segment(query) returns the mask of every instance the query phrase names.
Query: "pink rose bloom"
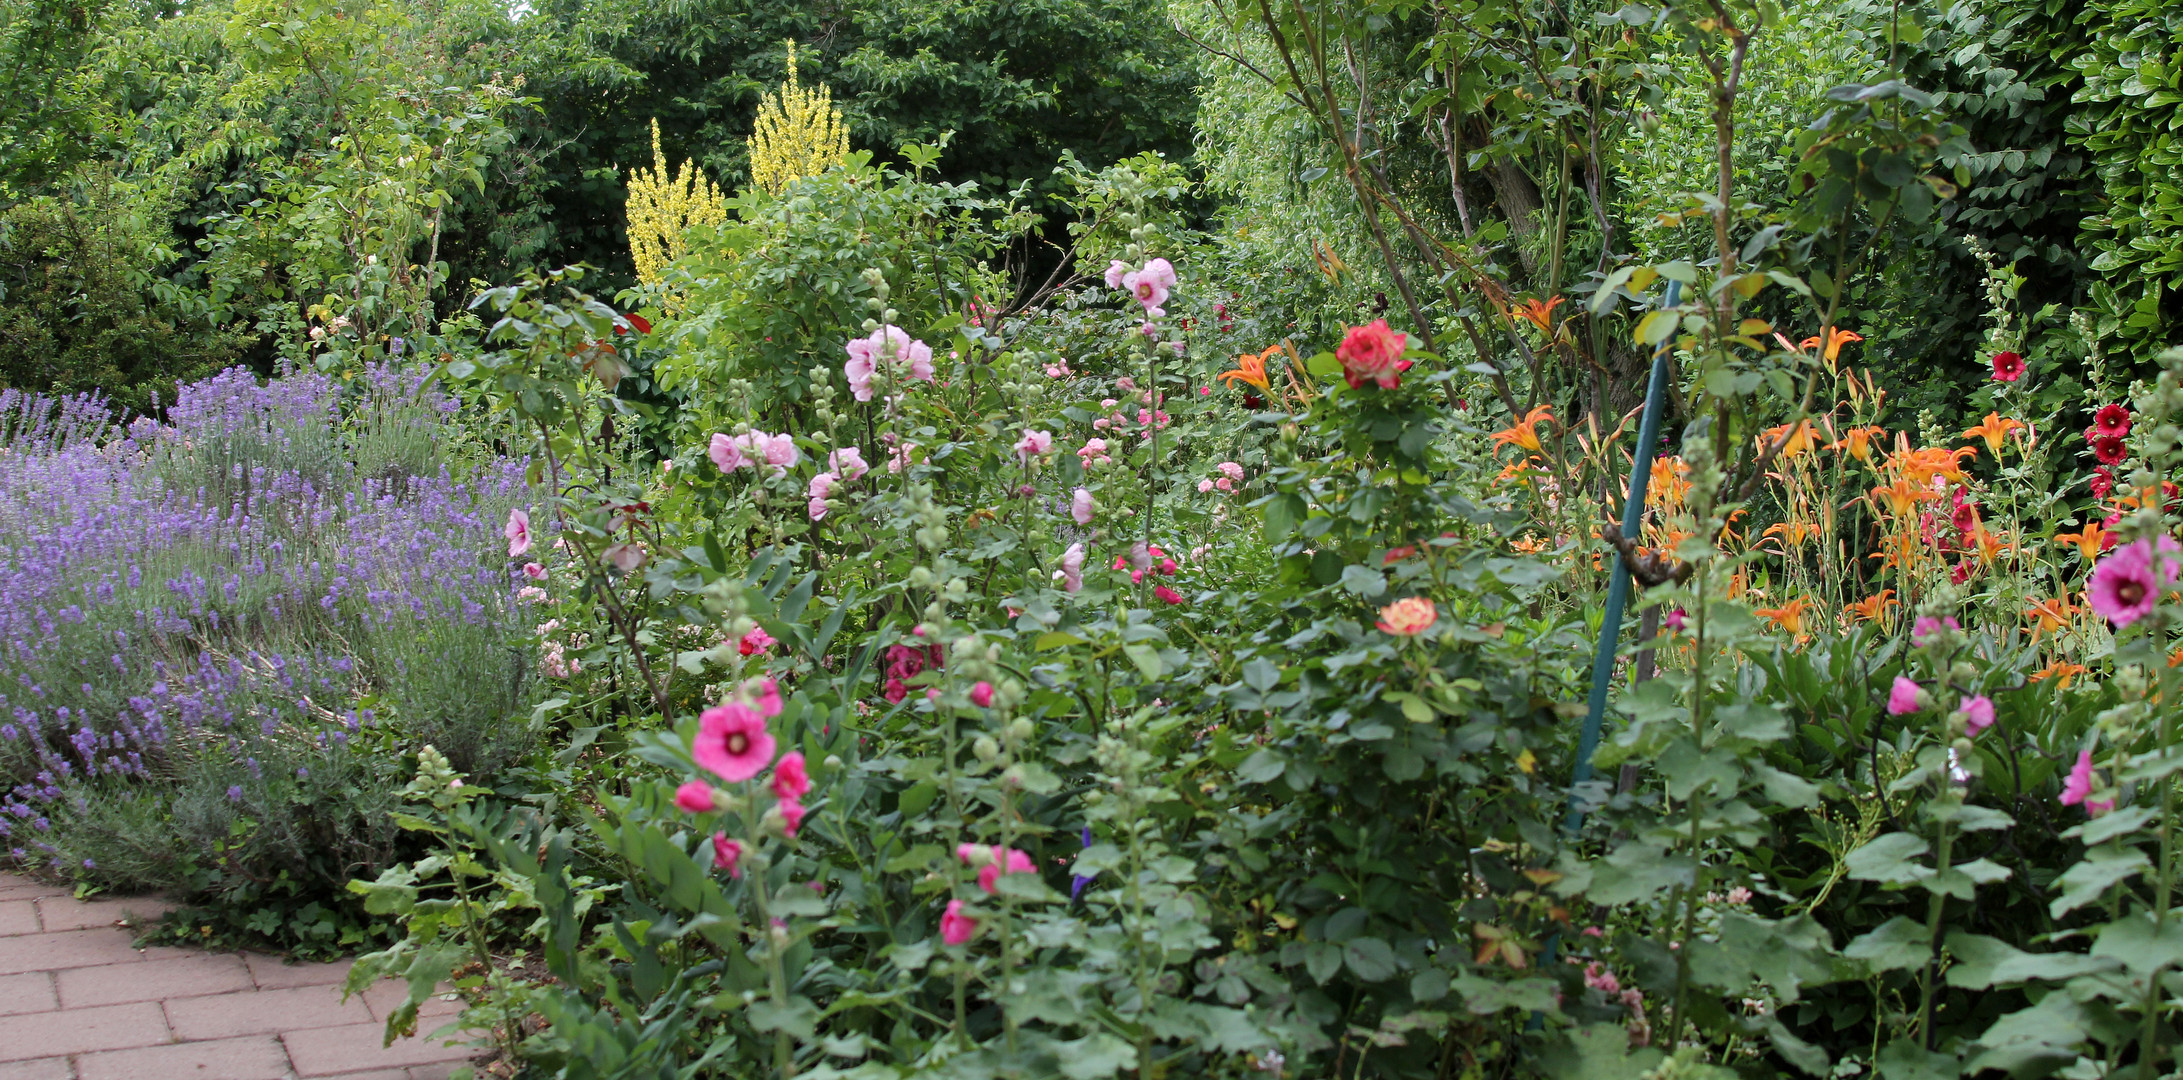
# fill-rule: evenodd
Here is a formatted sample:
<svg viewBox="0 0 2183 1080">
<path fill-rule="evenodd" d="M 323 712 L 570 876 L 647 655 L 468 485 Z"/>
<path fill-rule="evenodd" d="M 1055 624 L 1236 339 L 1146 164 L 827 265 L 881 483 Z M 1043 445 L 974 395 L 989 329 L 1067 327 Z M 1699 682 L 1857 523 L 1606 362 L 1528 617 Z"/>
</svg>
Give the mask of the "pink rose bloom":
<svg viewBox="0 0 2183 1080">
<path fill-rule="evenodd" d="M 1033 430 L 1027 432 L 1015 446 L 1015 451 L 1019 457 L 1027 461 L 1034 457 L 1042 455 L 1050 451 L 1053 437 L 1046 431 Z"/>
<path fill-rule="evenodd" d="M 1217 464 L 1216 469 L 1225 475 L 1228 479 L 1239 482 L 1244 479 L 1244 471 L 1241 465 L 1232 461 L 1225 461 Z"/>
<path fill-rule="evenodd" d="M 1170 605 L 1178 605 L 1184 603 L 1184 597 L 1178 593 L 1164 585 L 1157 585 L 1154 591 L 1157 598 Z"/>
<path fill-rule="evenodd" d="M 715 869 L 727 869 L 731 878 L 741 878 L 741 873 L 739 863 L 744 847 L 739 841 L 728 838 L 724 832 L 713 834 L 712 841 Z"/>
<path fill-rule="evenodd" d="M 1118 392 L 1133 392 L 1137 390 L 1137 386 L 1132 376 L 1123 376 L 1116 379 L 1115 385 Z M 1111 407 L 1112 401 L 1103 402 L 1104 407 Z"/>
<path fill-rule="evenodd" d="M 678 809 L 686 813 L 693 814 L 708 812 L 716 808 L 711 784 L 693 780 L 680 785 L 675 791 L 674 802 Z"/>
<path fill-rule="evenodd" d="M 1959 707 L 1959 711 L 1965 716 L 1967 732 L 1974 736 L 1993 724 L 1995 720 L 1993 704 L 1989 698 L 1983 695 L 1977 695 L 1965 699 Z"/>
<path fill-rule="evenodd" d="M 1097 430 L 1104 431 L 1109 429 L 1112 425 L 1112 420 L 1104 417 L 1093 420 L 1093 427 Z"/>
<path fill-rule="evenodd" d="M 990 707 L 996 690 L 989 681 L 979 680 L 972 688 L 969 693 L 969 697 L 973 704 L 981 708 Z"/>
<path fill-rule="evenodd" d="M 1215 487 L 1224 492 L 1233 492 L 1233 481 L 1225 476 L 1215 481 Z"/>
<path fill-rule="evenodd" d="M 534 581 L 541 581 L 546 579 L 548 574 L 545 568 L 540 564 L 532 562 L 524 565 L 522 572 L 525 577 Z"/>
<path fill-rule="evenodd" d="M 1201 479 L 1196 486 L 1199 493 L 1210 493 L 1214 488 L 1214 482 L 1210 479 Z"/>
<path fill-rule="evenodd" d="M 761 676 L 747 681 L 742 687 L 762 717 L 769 718 L 780 715 L 783 705 L 777 683 L 773 678 Z"/>
<path fill-rule="evenodd" d="M 1393 331 L 1384 318 L 1365 326 L 1349 328 L 1335 355 L 1342 365 L 1345 378 L 1352 390 L 1372 381 L 1383 389 L 1393 389 L 1400 384 L 1399 373 L 1408 370 L 1412 363 L 1402 358 L 1407 346 L 1407 335 Z"/>
<path fill-rule="evenodd" d="M 1086 487 L 1078 487 L 1072 496 L 1071 512 L 1072 518 L 1078 525 L 1083 526 L 1091 523 L 1096 513 L 1096 504 L 1094 498 Z"/>
<path fill-rule="evenodd" d="M 2094 612 L 2119 627 L 2127 626 L 2150 613 L 2158 599 L 2163 584 L 2174 585 L 2178 570 L 2176 561 L 2167 554 L 2176 547 L 2174 539 L 2161 537 L 2164 582 L 2156 579 L 2151 548 L 2143 541 L 2115 549 L 2096 565 L 2089 586 L 2089 599 Z"/>
<path fill-rule="evenodd" d="M 1104 279 L 1109 288 L 1122 288 L 1123 276 L 1130 272 L 1129 265 L 1121 260 L 1117 259 L 1111 261 L 1105 272 Z"/>
<path fill-rule="evenodd" d="M 742 782 L 755 776 L 771 763 L 775 750 L 775 740 L 766 729 L 764 717 L 754 708 L 741 702 L 732 702 L 702 711 L 699 731 L 692 748 L 693 757 L 698 765 L 732 783 Z"/>
<path fill-rule="evenodd" d="M 1064 577 L 1064 590 L 1071 593 L 1079 591 L 1082 587 L 1082 571 L 1086 553 L 1082 543 L 1074 543 L 1066 550 L 1060 560 L 1060 564 Z"/>
<path fill-rule="evenodd" d="M 762 627 L 754 627 L 738 641 L 739 655 L 748 656 L 765 653 L 777 643 Z"/>
<path fill-rule="evenodd" d="M 802 822 L 808 811 L 798 799 L 785 799 L 775 804 L 783 819 L 783 832 L 786 837 L 793 838 L 797 836 Z"/>
<path fill-rule="evenodd" d="M 2059 800 L 2062 805 L 2086 805 L 2089 814 L 2097 804 L 2086 802 L 2092 791 L 2094 775 L 2090 750 L 2082 750 L 2075 764 L 2065 779 L 2063 790 Z M 2111 801 L 2103 805 L 2111 809 Z"/>
<path fill-rule="evenodd" d="M 532 539 L 529 514 L 522 508 L 514 508 L 510 510 L 503 532 L 508 542 L 508 554 L 511 558 L 521 555 L 531 547 Z"/>
<path fill-rule="evenodd" d="M 858 447 L 851 446 L 838 449 L 829 453 L 827 465 L 828 471 L 850 481 L 858 480 L 869 471 L 869 467 L 864 460 Z"/>
<path fill-rule="evenodd" d="M 962 900 L 950 900 L 940 921 L 940 928 L 943 941 L 950 946 L 966 945 L 977 933 L 978 921 L 962 913 L 963 905 Z"/>
<path fill-rule="evenodd" d="M 800 800 L 811 788 L 804 756 L 800 752 L 792 751 L 783 755 L 775 765 L 771 789 L 780 800 Z"/>
<path fill-rule="evenodd" d="M 1918 711 L 1917 697 L 1921 687 L 1915 682 L 1905 676 L 1897 676 L 1892 685 L 1887 704 L 1887 711 L 1892 715 L 1904 715 Z"/>
</svg>

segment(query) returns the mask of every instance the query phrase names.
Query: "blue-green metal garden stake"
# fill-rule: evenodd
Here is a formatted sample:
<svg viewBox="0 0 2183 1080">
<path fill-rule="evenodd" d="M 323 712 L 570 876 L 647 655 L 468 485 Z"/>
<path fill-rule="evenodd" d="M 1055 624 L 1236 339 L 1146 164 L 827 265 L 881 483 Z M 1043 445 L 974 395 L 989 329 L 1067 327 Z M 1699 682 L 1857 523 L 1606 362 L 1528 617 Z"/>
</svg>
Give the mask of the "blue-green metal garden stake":
<svg viewBox="0 0 2183 1080">
<path fill-rule="evenodd" d="M 1581 729 L 1564 832 L 1573 837 L 1581 827 L 1585 817 L 1576 788 L 1593 778 L 1592 760 L 1602 734 L 1605 709 L 1619 643 L 1621 624 L 1631 585 L 1631 570 L 1619 553 L 1614 562 L 1596 655 L 1586 718 Z M 1665 342 L 1655 351 L 1621 525 L 1623 537 L 1638 537 L 1649 484 L 1650 468 L 1671 376 L 1670 344 Z M 1681 282 L 1670 280 L 1665 289 L 1662 308 L 1674 308 L 1680 301 Z M 1559 933 L 1547 938 L 1543 950 L 1543 963 L 1552 965 L 1558 953 Z M 1534 1012 L 1528 1027 L 1535 1031 L 1543 1026 L 1544 1015 Z"/>
<path fill-rule="evenodd" d="M 1613 566 L 1595 659 L 1586 718 L 1581 728 L 1564 831 L 1573 835 L 1581 828 L 1584 815 L 1576 788 L 1592 780 L 1594 755 L 1601 737 L 1606 706 L 1618 649 L 1621 625 L 1631 586 L 1632 572 L 1625 559 L 1618 553 Z M 1655 352 L 1620 528 L 1622 537 L 1634 539 L 1640 535 L 1651 466 L 1671 377 L 1670 344 L 1665 341 Z M 1665 291 L 1662 309 L 1674 308 L 1680 301 L 1681 281 L 1668 281 Z"/>
</svg>

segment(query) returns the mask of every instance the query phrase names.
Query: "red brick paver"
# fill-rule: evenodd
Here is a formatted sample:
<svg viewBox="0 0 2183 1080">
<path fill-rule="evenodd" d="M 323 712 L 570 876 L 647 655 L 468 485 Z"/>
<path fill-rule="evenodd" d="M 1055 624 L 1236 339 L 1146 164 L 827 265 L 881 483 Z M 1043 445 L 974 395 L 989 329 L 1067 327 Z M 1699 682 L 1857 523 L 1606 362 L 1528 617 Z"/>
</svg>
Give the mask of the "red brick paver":
<svg viewBox="0 0 2183 1080">
<path fill-rule="evenodd" d="M 341 992 L 350 964 L 292 964 L 267 956 L 160 947 L 138 950 L 130 925 L 141 925 L 168 910 L 156 899 L 77 902 L 64 889 L 0 873 L 0 1080 L 443 1080 L 474 1051 L 428 1038 L 405 1038 L 383 1047 L 384 1016 L 402 998 L 404 987 L 389 982 L 344 1002 Z M 459 1011 L 459 1005 L 435 999 L 420 1010 L 420 1029 L 428 1032 Z"/>
</svg>

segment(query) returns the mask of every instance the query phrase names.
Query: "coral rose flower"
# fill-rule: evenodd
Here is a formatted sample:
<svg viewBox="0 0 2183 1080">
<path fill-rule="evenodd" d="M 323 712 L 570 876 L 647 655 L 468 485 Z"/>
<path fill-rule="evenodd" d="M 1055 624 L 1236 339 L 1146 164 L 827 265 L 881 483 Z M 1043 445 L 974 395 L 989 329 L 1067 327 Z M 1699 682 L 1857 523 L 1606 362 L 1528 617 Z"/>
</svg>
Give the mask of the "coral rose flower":
<svg viewBox="0 0 2183 1080">
<path fill-rule="evenodd" d="M 1406 637 L 1418 635 L 1437 622 L 1437 608 L 1428 597 L 1410 597 L 1395 601 L 1383 607 L 1376 625 L 1382 631 L 1392 635 Z"/>
<path fill-rule="evenodd" d="M 1336 352 L 1337 359 L 1341 362 L 1345 378 L 1352 389 L 1360 388 L 1367 382 L 1373 382 L 1383 389 L 1393 389 L 1400 384 L 1399 373 L 1409 369 L 1411 362 L 1402 358 L 1407 348 L 1407 335 L 1392 330 L 1384 318 L 1365 326 L 1349 328 Z"/>
</svg>

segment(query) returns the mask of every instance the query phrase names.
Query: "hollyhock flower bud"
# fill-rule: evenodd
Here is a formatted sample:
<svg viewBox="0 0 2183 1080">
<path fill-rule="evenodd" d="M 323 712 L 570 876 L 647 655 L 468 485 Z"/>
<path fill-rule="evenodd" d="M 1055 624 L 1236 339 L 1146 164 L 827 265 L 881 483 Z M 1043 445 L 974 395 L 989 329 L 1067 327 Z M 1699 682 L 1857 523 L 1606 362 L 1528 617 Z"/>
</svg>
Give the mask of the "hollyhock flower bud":
<svg viewBox="0 0 2183 1080">
<path fill-rule="evenodd" d="M 1076 524 L 1082 526 L 1091 524 L 1096 512 L 1096 502 L 1087 488 L 1078 487 L 1072 496 L 1071 515 Z"/>
<path fill-rule="evenodd" d="M 969 697 L 973 704 L 981 708 L 989 707 L 993 701 L 995 689 L 990 682 L 981 680 L 974 685 L 969 693 Z"/>
<path fill-rule="evenodd" d="M 963 912 L 964 903 L 960 900 L 950 900 L 940 921 L 941 937 L 948 946 L 961 946 L 966 944 L 977 934 L 978 922 Z"/>
<path fill-rule="evenodd" d="M 713 834 L 712 841 L 715 868 L 727 870 L 731 878 L 741 878 L 740 859 L 743 853 L 743 845 L 738 841 L 730 838 L 723 832 Z"/>
<path fill-rule="evenodd" d="M 1892 715 L 1903 715 L 1917 712 L 1919 708 L 1918 697 L 1921 689 L 1915 681 L 1903 676 L 1897 676 L 1893 682 L 1887 703 L 1887 711 Z"/>
</svg>

